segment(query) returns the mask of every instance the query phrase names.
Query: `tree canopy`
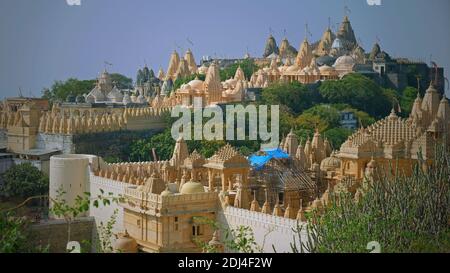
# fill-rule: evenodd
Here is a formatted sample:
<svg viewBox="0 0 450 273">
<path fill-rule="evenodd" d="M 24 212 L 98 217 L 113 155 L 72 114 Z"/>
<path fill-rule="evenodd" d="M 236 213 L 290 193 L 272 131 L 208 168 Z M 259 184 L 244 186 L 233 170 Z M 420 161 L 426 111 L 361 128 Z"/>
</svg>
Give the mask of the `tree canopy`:
<svg viewBox="0 0 450 273">
<path fill-rule="evenodd" d="M 48 191 L 48 177 L 38 169 L 29 163 L 25 163 L 16 165 L 7 170 L 3 175 L 4 182 L 1 186 L 1 194 L 6 197 L 14 197 L 27 198 L 31 196 L 43 194 Z"/>
<path fill-rule="evenodd" d="M 70 78 L 64 81 L 55 81 L 50 88 L 44 88 L 42 92 L 43 96 L 41 97 L 48 99 L 51 103 L 59 101 L 65 101 L 67 97 L 71 94 L 75 96 L 86 94 L 90 92 L 94 87 L 96 81 L 95 79 L 89 80 L 81 80 L 74 78 Z M 112 81 L 116 83 L 119 89 L 127 89 L 132 88 L 132 79 L 120 74 L 116 73 L 110 74 Z"/>
<path fill-rule="evenodd" d="M 290 83 L 276 83 L 268 87 L 263 89 L 262 94 L 262 104 L 273 105 L 284 105 L 288 107 L 293 114 L 298 114 L 307 109 L 311 107 L 316 103 L 320 102 L 320 95 L 312 89 L 306 88 L 308 87 L 298 82 L 294 82 Z"/>
<path fill-rule="evenodd" d="M 246 59 L 239 62 L 233 64 L 225 68 L 220 70 L 220 75 L 221 81 L 224 81 L 233 77 L 234 77 L 235 73 L 239 66 L 240 66 L 243 71 L 246 78 L 250 79 L 253 73 L 258 70 L 258 67 L 252 59 Z"/>
<path fill-rule="evenodd" d="M 176 90 L 182 86 L 180 85 L 186 84 L 195 79 L 196 78 L 203 81 L 205 80 L 205 75 L 199 74 L 195 74 L 186 77 L 178 78 L 176 79 L 173 86 L 173 90 Z"/>
<path fill-rule="evenodd" d="M 360 74 L 354 73 L 346 76 L 343 79 L 334 81 L 325 81 L 319 86 L 319 91 L 324 100 L 329 103 L 345 103 L 357 109 L 368 113 L 372 116 L 379 118 L 386 116 L 392 108 L 392 92 L 384 90 L 372 80 Z"/>
<path fill-rule="evenodd" d="M 417 97 L 418 90 L 415 88 L 411 87 L 407 87 L 402 91 L 402 95 L 400 100 L 400 104 L 403 116 L 404 115 L 405 116 L 410 114 L 415 100 Z"/>
</svg>

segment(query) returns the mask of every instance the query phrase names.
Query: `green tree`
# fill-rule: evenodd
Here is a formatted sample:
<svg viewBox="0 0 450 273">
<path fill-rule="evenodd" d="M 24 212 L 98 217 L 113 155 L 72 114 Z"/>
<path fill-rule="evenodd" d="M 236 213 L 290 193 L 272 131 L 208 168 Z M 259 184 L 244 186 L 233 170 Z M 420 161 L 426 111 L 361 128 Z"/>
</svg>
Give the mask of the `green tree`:
<svg viewBox="0 0 450 273">
<path fill-rule="evenodd" d="M 25 163 L 16 165 L 9 169 L 3 174 L 3 178 L 4 182 L 1 188 L 1 195 L 8 197 L 14 197 L 27 198 L 34 195 L 40 195 L 46 193 L 48 190 L 48 177 L 38 169 L 29 163 Z"/>
<path fill-rule="evenodd" d="M 414 102 L 417 97 L 418 90 L 415 88 L 407 86 L 402 92 L 402 96 L 401 97 L 400 102 L 402 113 L 403 116 L 407 116 L 411 113 Z"/>
<path fill-rule="evenodd" d="M 220 70 L 220 75 L 221 81 L 224 81 L 231 78 L 235 76 L 236 70 L 238 69 L 239 65 L 243 71 L 246 78 L 250 79 L 253 73 L 258 70 L 258 67 L 252 59 L 246 59 L 239 62 L 233 64 L 225 68 Z"/>
<path fill-rule="evenodd" d="M 186 77 L 178 78 L 176 79 L 173 86 L 173 90 L 176 90 L 180 88 L 183 84 L 187 84 L 188 83 L 196 78 L 203 81 L 205 80 L 205 75 L 199 74 L 195 74 Z"/>
<path fill-rule="evenodd" d="M 304 146 L 305 144 L 305 143 L 308 138 L 312 139 L 312 138 L 314 134 L 314 130 L 312 129 L 298 129 L 294 130 L 294 132 L 298 137 L 300 143 L 301 141 Z"/>
<path fill-rule="evenodd" d="M 326 122 L 327 123 L 329 127 L 339 127 L 340 125 L 340 120 L 341 118 L 339 110 L 338 110 L 330 105 L 322 104 L 321 105 L 317 105 L 312 107 L 303 112 L 303 114 L 312 114 L 310 115 L 318 116 L 321 120 Z"/>
<path fill-rule="evenodd" d="M 305 129 L 313 131 L 317 128 L 320 132 L 322 132 L 326 130 L 330 127 L 330 124 L 319 116 L 311 113 L 303 113 L 303 114 L 299 116 L 296 120 L 296 126 L 300 129 Z"/>
<path fill-rule="evenodd" d="M 354 252 L 369 252 L 366 245 L 373 240 L 379 243 L 383 253 L 450 252 L 449 208 L 450 202 L 450 156 L 444 145 L 439 145 L 432 164 L 428 166 L 422 158 L 413 168 L 413 173 L 410 177 L 399 173 L 394 176 L 378 175 L 373 182 L 363 183 L 361 198 L 355 200 L 353 192 L 332 193 L 330 206 L 320 213 L 313 212 L 309 217 L 307 227 L 299 227 L 309 234 L 307 239 L 302 241 L 299 236 L 299 243 L 293 243 L 293 251 L 345 253 Z M 393 171 L 379 168 L 378 172 L 389 172 Z"/>
<path fill-rule="evenodd" d="M 354 131 L 344 128 L 332 128 L 324 132 L 323 136 L 328 139 L 331 144 L 333 149 L 338 151 L 340 147 L 347 139 L 352 133 Z"/>
<path fill-rule="evenodd" d="M 111 73 L 110 76 L 112 81 L 116 83 L 118 89 L 129 89 L 133 88 L 133 83 L 132 79 L 121 74 L 117 73 Z"/>
<path fill-rule="evenodd" d="M 59 101 L 65 101 L 67 97 L 71 94 L 75 96 L 85 94 L 89 92 L 93 89 L 96 80 L 79 80 L 75 78 L 70 78 L 65 81 L 55 81 L 49 90 L 48 88 L 43 90 L 43 98 L 48 99 L 51 103 Z"/>
<path fill-rule="evenodd" d="M 320 102 L 320 95 L 312 89 L 307 88 L 306 86 L 298 82 L 293 82 L 291 83 L 277 83 L 263 89 L 261 99 L 262 99 L 261 103 L 269 105 L 284 105 L 294 114 L 298 114 L 307 109 L 311 107 L 315 104 Z"/>
<path fill-rule="evenodd" d="M 156 150 L 158 158 L 161 160 L 167 160 L 171 158 L 175 144 L 175 140 L 172 138 L 170 128 L 167 128 L 163 133 L 157 134 L 153 136 L 148 139 L 141 139 L 133 142 L 130 146 L 131 151 L 130 154 L 130 161 L 153 161 L 152 150 L 153 147 Z"/>
<path fill-rule="evenodd" d="M 30 231 L 29 227 L 30 223 L 25 217 L 19 217 L 11 212 L 0 212 L 0 253 L 27 253 L 48 252 L 47 248 L 37 247 L 32 244 L 33 235 Z"/>
<path fill-rule="evenodd" d="M 212 141 L 202 140 L 200 141 L 196 140 L 187 141 L 187 143 L 189 152 L 192 152 L 194 149 L 206 158 L 208 158 L 212 156 L 217 151 L 226 144 L 226 142 L 217 140 Z"/>
<path fill-rule="evenodd" d="M 376 122 L 375 118 L 371 117 L 368 113 L 354 109 L 349 111 L 353 111 L 353 112 L 358 120 L 359 125 L 361 125 L 364 127 L 371 125 Z"/>
<path fill-rule="evenodd" d="M 358 73 L 354 73 L 346 76 L 343 79 L 334 81 L 326 81 L 321 84 L 319 88 L 319 91 L 322 97 L 329 103 L 341 103 L 348 104 L 352 107 L 368 113 L 372 116 L 379 118 L 386 116 L 390 112 L 392 105 L 390 98 L 391 92 L 388 91 L 384 92 L 384 90 L 372 80 Z"/>
<path fill-rule="evenodd" d="M 95 79 L 91 80 L 79 80 L 75 78 L 70 78 L 65 81 L 55 81 L 50 88 L 44 88 L 42 92 L 43 96 L 41 97 L 48 99 L 52 103 L 60 101 L 65 101 L 70 94 L 76 96 L 86 94 L 90 92 L 94 88 L 96 81 Z M 116 73 L 110 74 L 112 82 L 116 82 L 118 89 L 127 89 L 132 88 L 132 79 L 120 74 Z"/>
</svg>

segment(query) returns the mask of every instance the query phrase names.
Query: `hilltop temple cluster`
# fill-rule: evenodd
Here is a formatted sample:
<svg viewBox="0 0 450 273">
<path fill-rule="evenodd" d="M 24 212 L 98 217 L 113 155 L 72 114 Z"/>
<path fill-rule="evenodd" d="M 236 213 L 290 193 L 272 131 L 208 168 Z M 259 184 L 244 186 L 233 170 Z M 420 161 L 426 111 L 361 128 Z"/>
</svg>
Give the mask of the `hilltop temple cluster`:
<svg viewBox="0 0 450 273">
<path fill-rule="evenodd" d="M 392 175 L 390 164 L 397 171 L 406 175 L 411 175 L 414 164 L 418 162 L 418 155 L 420 150 L 426 163 L 432 163 L 436 144 L 445 141 L 449 146 L 450 128 L 450 108 L 447 99 L 439 95 L 432 83 L 423 98 L 417 97 L 410 117 L 406 119 L 399 118 L 394 111 L 387 117 L 366 128 L 358 129 L 337 151 L 333 151 L 329 142 L 317 130 L 312 139 L 303 142 L 291 131 L 282 141 L 278 148 L 263 150 L 249 157 L 244 157 L 227 143 L 210 158 L 205 158 L 196 151 L 189 153 L 186 142 L 181 138 L 177 140 L 171 160 L 164 161 L 108 164 L 100 158 L 90 163 L 91 174 L 90 183 L 105 187 L 119 184 L 126 201 L 120 206 L 123 211 L 123 221 L 122 230 L 126 230 L 124 240 L 129 243 L 116 245 L 119 250 L 129 252 L 141 251 L 150 252 L 195 252 L 201 250 L 193 238 L 225 249 L 219 238 L 224 235 L 207 223 L 215 220 L 224 225 L 251 224 L 253 229 L 260 230 L 260 225 L 283 230 L 284 225 L 293 226 L 297 221 L 304 224 L 307 212 L 314 211 L 320 213 L 330 204 L 333 193 L 345 191 L 354 195 L 356 201 L 364 194 L 362 188 L 365 183 L 372 183 L 380 175 Z M 275 232 L 275 236 L 283 236 Z"/>
<path fill-rule="evenodd" d="M 202 61 L 201 65 L 196 64 L 193 53 L 189 48 L 182 58 L 175 50 L 171 56 L 166 73 L 161 67 L 157 75 L 146 67 L 138 71 L 137 86 L 134 91 L 135 97 L 144 96 L 148 102 L 155 106 L 167 107 L 177 105 L 191 106 L 195 97 L 202 98 L 205 105 L 222 104 L 247 100 L 251 97 L 248 91 L 267 87 L 271 84 L 279 82 L 299 82 L 305 84 L 314 84 L 321 81 L 341 79 L 347 75 L 353 73 L 365 75 L 384 87 L 402 90 L 408 85 L 407 72 L 414 68 L 421 76 L 421 85 L 424 86 L 433 80 L 435 86 L 439 93 L 443 94 L 445 80 L 443 74 L 443 69 L 436 67 L 430 68 L 423 62 L 391 57 L 388 53 L 382 50 L 379 43 L 375 43 L 371 51 L 367 53 L 357 39 L 348 16 L 345 16 L 336 34 L 328 26 L 319 41 L 311 42 L 305 37 L 297 51 L 284 37 L 279 48 L 272 34 L 268 39 L 263 58 L 252 58 L 247 53 L 244 59 L 214 59 L 210 61 Z M 252 59 L 260 68 L 251 75 L 246 76 L 240 66 L 234 76 L 224 81 L 220 80 L 220 69 L 246 59 Z M 198 77 L 177 87 L 173 84 L 178 80 L 183 81 L 187 78 Z M 199 79 L 205 76 L 205 80 Z"/>
<path fill-rule="evenodd" d="M 401 58 L 395 59 L 381 49 L 379 42 L 375 43 L 371 51 L 367 53 L 357 40 L 349 19 L 346 15 L 335 35 L 329 26 L 319 41 L 312 43 L 305 38 L 297 51 L 288 43 L 287 37 L 283 39 L 279 49 L 274 38 L 271 34 L 267 41 L 264 56 L 271 64 L 254 72 L 250 80 L 250 87 L 266 87 L 275 82 L 291 82 L 296 81 L 305 84 L 311 84 L 319 81 L 340 79 L 351 73 L 359 73 L 371 78 L 380 84 L 387 87 L 402 90 L 407 86 L 406 75 L 409 67 L 414 68 L 423 73 L 423 80 L 432 78 L 434 71 L 422 62 L 416 62 Z M 438 69 L 439 77 L 435 84 L 442 94 L 443 93 L 444 79 L 442 69 Z"/>
<path fill-rule="evenodd" d="M 239 66 L 234 76 L 222 82 L 220 75 L 221 63 L 218 59 L 198 66 L 190 49 L 181 58 L 175 50 L 171 55 L 167 71 L 160 69 L 156 74 L 146 66 L 138 71 L 135 87 L 121 90 L 106 70 L 101 73 L 91 91 L 77 97 L 71 94 L 62 102 L 56 102 L 50 107 L 47 100 L 26 98 L 9 98 L 0 105 L 0 143 L 5 146 L 0 157 L 3 169 L 24 162 L 30 162 L 50 175 L 50 196 L 54 201 L 62 188 L 68 205 L 75 204 L 77 197 L 89 191 L 93 197 L 103 192 L 125 197 L 125 202 L 111 205 L 110 209 L 91 207 L 86 216 L 91 216 L 97 225 L 106 220 L 108 212 L 119 211 L 113 232 L 122 232 L 115 244 L 116 251 L 126 252 L 202 252 L 199 241 L 214 247 L 220 252 L 225 251 L 224 232 L 209 223 L 214 222 L 231 229 L 245 224 L 252 228 L 258 243 L 269 242 L 263 250 L 272 251 L 270 243 L 274 244 L 278 251 L 289 251 L 294 228 L 305 223 L 307 213 L 313 211 L 321 213 L 330 203 L 333 192 L 345 191 L 353 194 L 356 200 L 364 194 L 361 188 L 364 183 L 373 182 L 378 175 L 391 175 L 390 167 L 409 176 L 420 152 L 427 164 L 432 162 L 437 142 L 450 146 L 450 109 L 448 101 L 442 93 L 442 71 L 437 70 L 423 98 L 419 94 L 407 119 L 400 118 L 393 109 L 389 116 L 365 128 L 358 129 L 336 151 L 317 129 L 312 138 L 299 140 L 293 130 L 282 140 L 278 147 L 262 150 L 248 157 L 244 156 L 228 143 L 207 159 L 196 151 L 189 152 L 187 142 L 182 137 L 176 141 L 171 159 L 159 161 L 154 150 L 154 162 L 136 162 L 107 163 L 100 154 L 114 144 L 140 139 L 161 131 L 168 127 L 164 116 L 175 106 L 192 107 L 195 99 L 202 99 L 203 106 L 240 102 L 249 99 L 249 90 L 267 87 L 272 83 L 297 81 L 305 84 L 340 79 L 351 73 L 361 73 L 398 88 L 402 88 L 405 69 L 412 64 L 420 68 L 421 64 L 392 58 L 376 44 L 368 55 L 357 41 L 348 17 L 345 17 L 337 33 L 327 28 L 319 42 L 311 43 L 305 38 L 298 51 L 284 38 L 279 49 L 273 36 L 269 37 L 263 58 L 254 61 L 264 65 L 248 78 Z M 431 70 L 425 65 L 421 69 L 431 75 Z"/>
<path fill-rule="evenodd" d="M 76 97 L 69 95 L 65 102 L 54 103 L 50 108 L 47 100 L 32 98 L 8 98 L 0 106 L 0 148 L 7 152 L 1 156 L 0 160 L 4 166 L 10 166 L 14 163 L 19 164 L 25 162 L 29 162 L 45 173 L 49 173 L 49 159 L 52 155 L 62 153 L 80 153 L 93 152 L 101 154 L 110 144 L 123 138 L 129 141 L 136 139 L 147 132 L 161 132 L 166 126 L 164 116 L 171 110 L 167 107 L 152 107 L 146 102 L 128 103 L 130 97 L 126 92 L 124 96 L 113 84 L 109 75 L 106 71 L 101 74 L 93 90 L 84 96 L 80 95 Z"/>
</svg>

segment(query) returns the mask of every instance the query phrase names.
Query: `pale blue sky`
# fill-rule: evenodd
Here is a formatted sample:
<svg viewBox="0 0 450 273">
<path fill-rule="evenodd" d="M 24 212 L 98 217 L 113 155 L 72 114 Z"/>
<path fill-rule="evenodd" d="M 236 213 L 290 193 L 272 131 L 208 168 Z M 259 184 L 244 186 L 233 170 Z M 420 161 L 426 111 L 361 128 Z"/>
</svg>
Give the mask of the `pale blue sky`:
<svg viewBox="0 0 450 273">
<path fill-rule="evenodd" d="M 180 1 L 170 0 L 159 1 L 139 0 L 82 0 L 82 6 L 68 6 L 65 0 L 0 0 L 0 98 L 17 94 L 18 86 L 22 88 L 24 95 L 40 96 L 42 88 L 50 86 L 54 80 L 64 80 L 70 77 L 93 79 L 104 67 L 105 60 L 114 65 L 109 70 L 135 78 L 136 70 L 146 62 L 156 70 L 161 66 L 166 70 L 170 54 L 177 44 L 185 50 L 191 46 L 198 63 L 202 55 L 234 57 L 242 57 L 248 48 L 251 55 L 261 55 L 271 27 L 279 43 L 285 28 L 291 44 L 297 48 L 305 35 L 305 23 L 308 23 L 313 40 L 319 39 L 328 24 L 328 16 L 335 25 L 343 19 L 345 4 L 351 9 L 350 18 L 357 37 L 361 39 L 366 50 L 370 50 L 378 35 L 381 41 L 382 48 L 393 56 L 424 60 L 429 63 L 431 54 L 438 64 L 444 66 L 448 78 L 450 66 L 450 0 L 382 0 L 382 6 L 370 6 L 363 0 L 229 0 L 225 1 L 205 0 Z M 187 37 L 193 42 L 193 47 L 187 41 Z"/>
</svg>

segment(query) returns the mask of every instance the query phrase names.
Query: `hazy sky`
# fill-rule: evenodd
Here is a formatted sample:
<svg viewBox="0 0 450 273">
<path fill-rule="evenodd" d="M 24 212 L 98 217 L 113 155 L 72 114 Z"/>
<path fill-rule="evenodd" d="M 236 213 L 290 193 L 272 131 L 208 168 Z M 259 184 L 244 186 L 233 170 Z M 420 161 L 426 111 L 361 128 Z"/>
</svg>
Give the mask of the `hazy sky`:
<svg viewBox="0 0 450 273">
<path fill-rule="evenodd" d="M 146 63 L 156 71 L 161 65 L 166 70 L 171 52 L 178 46 L 182 48 L 182 54 L 190 46 L 198 63 L 203 55 L 234 57 L 243 57 L 247 48 L 252 56 L 261 56 L 271 28 L 279 44 L 285 28 L 289 41 L 297 48 L 305 36 L 305 23 L 308 23 L 313 40 L 319 39 L 327 26 L 329 16 L 334 25 L 342 21 L 346 4 L 351 11 L 349 16 L 357 37 L 361 40 L 365 49 L 369 51 L 379 36 L 382 48 L 395 57 L 408 57 L 429 63 L 431 54 L 434 61 L 445 67 L 448 78 L 450 67 L 450 0 L 382 0 L 382 6 L 369 6 L 365 0 L 198 0 L 184 1 L 166 0 L 162 1 L 138 0 L 81 0 L 81 6 L 68 6 L 65 0 L 0 0 L 0 98 L 17 95 L 20 86 L 24 95 L 40 96 L 42 88 L 48 87 L 56 80 L 64 80 L 70 77 L 85 79 L 94 79 L 104 67 L 104 60 L 113 63 L 109 71 L 122 73 L 135 79 L 137 69 Z M 195 45 L 190 45 L 187 39 L 191 40 Z"/>
</svg>

